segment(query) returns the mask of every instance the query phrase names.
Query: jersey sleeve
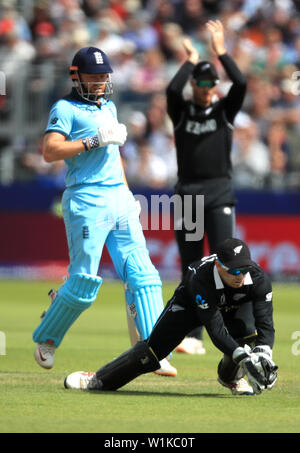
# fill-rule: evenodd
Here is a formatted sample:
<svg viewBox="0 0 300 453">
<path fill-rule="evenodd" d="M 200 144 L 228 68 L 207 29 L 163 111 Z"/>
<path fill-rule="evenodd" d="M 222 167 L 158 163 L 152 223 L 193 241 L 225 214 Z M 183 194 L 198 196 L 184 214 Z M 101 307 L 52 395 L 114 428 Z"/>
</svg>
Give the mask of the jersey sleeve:
<svg viewBox="0 0 300 453">
<path fill-rule="evenodd" d="M 270 280 L 266 276 L 255 288 L 253 296 L 253 314 L 255 319 L 255 323 L 257 331 L 256 345 L 268 345 L 273 349 L 274 342 L 275 332 L 273 320 L 273 301 L 272 288 Z"/>
<path fill-rule="evenodd" d="M 231 356 L 234 350 L 239 346 L 238 344 L 229 333 L 224 323 L 223 318 L 218 308 L 213 292 L 208 290 L 202 285 L 191 275 L 192 270 L 191 268 L 190 274 L 191 278 L 189 279 L 187 291 L 189 298 L 189 303 L 195 307 L 199 324 L 204 325 L 211 340 L 216 347 L 225 354 Z"/>
<path fill-rule="evenodd" d="M 189 78 L 192 73 L 194 66 L 191 62 L 187 61 L 180 68 L 172 79 L 167 87 L 166 91 L 167 105 L 167 110 L 170 117 L 175 127 L 179 121 L 183 110 L 185 105 L 185 101 L 183 97 L 183 90 Z"/>
<path fill-rule="evenodd" d="M 223 318 L 219 310 L 215 310 L 215 312 L 209 317 L 204 325 L 210 338 L 215 346 L 221 351 L 225 354 L 231 357 L 234 351 L 239 345 L 229 333 L 224 323 Z"/>
<path fill-rule="evenodd" d="M 228 54 L 221 55 L 219 58 L 224 68 L 229 79 L 233 82 L 231 87 L 227 95 L 224 100 L 225 111 L 226 113 L 226 117 L 229 123 L 232 124 L 236 115 L 241 108 L 245 97 L 247 84 L 245 76 L 241 72 L 236 64 L 233 60 Z"/>
<path fill-rule="evenodd" d="M 49 116 L 48 122 L 45 133 L 54 132 L 58 132 L 66 137 L 70 136 L 72 130 L 73 118 L 74 113 L 73 112 L 72 105 L 68 102 L 64 100 L 60 100 L 52 106 Z"/>
</svg>

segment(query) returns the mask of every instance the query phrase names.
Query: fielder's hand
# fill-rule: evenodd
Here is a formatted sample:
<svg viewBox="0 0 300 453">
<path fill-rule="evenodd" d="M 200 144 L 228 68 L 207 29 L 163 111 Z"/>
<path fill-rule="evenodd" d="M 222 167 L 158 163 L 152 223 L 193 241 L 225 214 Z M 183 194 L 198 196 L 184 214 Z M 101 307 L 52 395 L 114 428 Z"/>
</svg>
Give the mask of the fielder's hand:
<svg viewBox="0 0 300 453">
<path fill-rule="evenodd" d="M 214 52 L 219 56 L 225 54 L 226 52 L 225 44 L 224 31 L 222 23 L 218 20 L 214 21 L 210 20 L 206 23 L 206 28 L 208 29 L 211 34 L 211 45 Z"/>
<path fill-rule="evenodd" d="M 191 40 L 189 38 L 185 38 L 183 41 L 183 46 L 186 52 L 188 57 L 188 61 L 189 61 L 195 65 L 198 64 L 200 58 L 199 54 L 197 50 L 193 45 Z"/>
<path fill-rule="evenodd" d="M 125 125 L 120 123 L 116 122 L 108 126 L 102 126 L 98 128 L 98 132 L 99 146 L 102 147 L 106 146 L 109 144 L 116 144 L 121 146 L 125 143 L 127 136 L 127 130 Z"/>
</svg>

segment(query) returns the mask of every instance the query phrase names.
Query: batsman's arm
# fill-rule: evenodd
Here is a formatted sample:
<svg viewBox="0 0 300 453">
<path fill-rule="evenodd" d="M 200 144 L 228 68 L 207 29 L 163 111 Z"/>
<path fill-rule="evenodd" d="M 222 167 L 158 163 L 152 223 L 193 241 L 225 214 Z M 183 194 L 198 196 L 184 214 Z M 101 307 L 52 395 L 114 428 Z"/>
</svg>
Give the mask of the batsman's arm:
<svg viewBox="0 0 300 453">
<path fill-rule="evenodd" d="M 49 132 L 44 136 L 43 145 L 43 156 L 46 162 L 53 162 L 70 158 L 82 152 L 86 151 L 84 144 L 82 140 L 70 141 L 66 140 L 66 137 L 60 133 L 56 132 Z"/>
</svg>

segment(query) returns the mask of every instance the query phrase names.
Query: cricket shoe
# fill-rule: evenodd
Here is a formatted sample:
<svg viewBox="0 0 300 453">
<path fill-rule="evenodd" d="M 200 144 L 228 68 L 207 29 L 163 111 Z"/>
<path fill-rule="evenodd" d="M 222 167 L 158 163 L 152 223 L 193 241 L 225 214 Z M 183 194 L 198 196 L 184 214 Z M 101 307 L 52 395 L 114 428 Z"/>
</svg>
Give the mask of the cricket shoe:
<svg viewBox="0 0 300 453">
<path fill-rule="evenodd" d="M 64 387 L 67 389 L 90 390 L 102 390 L 102 383 L 97 378 L 95 372 L 91 372 L 77 371 L 79 372 L 74 372 L 67 376 L 64 381 Z"/>
<path fill-rule="evenodd" d="M 54 363 L 55 346 L 49 342 L 45 343 L 37 344 L 37 346 L 35 350 L 34 355 L 36 362 L 42 367 L 46 369 L 50 369 L 53 367 Z"/>
<path fill-rule="evenodd" d="M 223 381 L 218 376 L 218 382 L 223 386 L 231 390 L 232 394 L 235 395 L 255 395 L 253 389 L 244 378 L 243 378 L 236 380 L 227 383 Z"/>
<path fill-rule="evenodd" d="M 170 364 L 167 359 L 164 359 L 159 362 L 161 367 L 157 370 L 153 373 L 164 376 L 169 376 L 176 377 L 177 375 L 177 369 Z"/>
<path fill-rule="evenodd" d="M 180 344 L 176 347 L 176 352 L 189 354 L 196 355 L 194 354 L 203 355 L 207 352 L 206 351 L 203 345 L 203 341 L 193 337 L 185 337 Z"/>
</svg>

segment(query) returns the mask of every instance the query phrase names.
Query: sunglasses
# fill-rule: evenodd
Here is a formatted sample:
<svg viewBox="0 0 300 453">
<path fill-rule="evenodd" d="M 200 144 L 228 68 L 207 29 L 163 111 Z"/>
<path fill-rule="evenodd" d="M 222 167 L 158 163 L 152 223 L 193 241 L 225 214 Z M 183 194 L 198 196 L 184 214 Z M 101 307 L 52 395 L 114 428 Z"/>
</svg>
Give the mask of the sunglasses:
<svg viewBox="0 0 300 453">
<path fill-rule="evenodd" d="M 211 80 L 200 80 L 196 82 L 197 86 L 203 88 L 207 87 L 210 88 L 214 87 L 216 85 L 215 81 Z"/>
<path fill-rule="evenodd" d="M 231 275 L 232 275 L 236 276 L 241 274 L 246 275 L 249 271 L 249 267 L 245 267 L 241 268 L 231 269 L 226 266 L 218 259 L 218 261 L 225 270 Z"/>
</svg>

